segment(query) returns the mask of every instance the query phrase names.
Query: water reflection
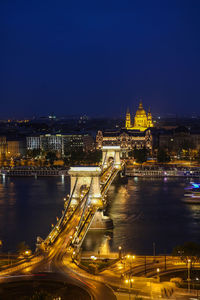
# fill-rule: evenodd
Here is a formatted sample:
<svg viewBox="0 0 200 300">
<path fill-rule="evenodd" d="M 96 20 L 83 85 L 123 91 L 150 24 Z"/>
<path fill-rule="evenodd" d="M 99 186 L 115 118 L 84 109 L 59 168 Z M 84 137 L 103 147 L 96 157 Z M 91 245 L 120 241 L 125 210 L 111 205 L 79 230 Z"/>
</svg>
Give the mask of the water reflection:
<svg viewBox="0 0 200 300">
<path fill-rule="evenodd" d="M 113 185 L 108 192 L 108 197 L 109 207 L 106 212 L 110 215 L 114 222 L 113 237 L 110 241 L 110 246 L 112 250 L 116 251 L 120 245 L 128 252 L 146 254 L 153 254 L 153 244 L 155 241 L 157 253 L 171 253 L 173 247 L 186 241 L 191 240 L 198 242 L 199 240 L 200 207 L 196 207 L 192 205 L 188 207 L 182 200 L 185 186 L 189 183 L 188 179 L 183 178 L 169 179 L 161 178 L 156 179 L 130 178 L 127 185 Z M 97 239 L 99 245 L 99 239 L 95 236 L 93 241 L 90 241 L 92 247 L 96 248 Z M 87 251 L 92 249 L 87 246 L 87 236 L 83 246 Z"/>
<path fill-rule="evenodd" d="M 96 252 L 96 253 L 100 252 L 102 254 L 108 254 L 110 251 L 110 244 L 112 244 L 113 236 L 112 230 L 105 233 L 106 232 L 96 230 L 92 230 L 87 233 L 87 237 L 84 242 L 83 250 L 92 251 Z"/>
<path fill-rule="evenodd" d="M 190 212 L 193 220 L 193 222 L 196 226 L 197 223 L 199 226 L 200 222 L 200 205 L 190 204 L 187 205 L 186 203 L 187 207 L 187 208 Z"/>
<path fill-rule="evenodd" d="M 198 242 L 199 238 L 200 212 L 200 205 L 189 205 L 183 202 L 184 189 L 188 184 L 190 180 L 184 178 L 170 179 L 153 179 L 131 178 L 126 185 L 115 184 L 110 187 L 107 198 L 109 203 L 106 212 L 113 220 L 114 224 L 114 229 L 108 232 L 96 231 L 89 231 L 83 244 L 83 248 L 90 251 L 93 250 L 97 252 L 113 250 L 117 252 L 120 245 L 128 252 L 146 254 L 152 254 L 153 242 L 156 242 L 156 253 L 170 253 L 174 246 L 190 240 Z M 55 224 L 56 220 L 56 216 L 60 217 L 63 209 L 63 199 L 69 192 L 69 178 L 57 177 L 42 178 L 12 178 L 0 179 L 0 237 L 3 241 L 3 246 L 5 251 L 13 250 L 20 241 L 25 241 L 34 248 L 35 243 L 37 236 L 45 237 L 48 233 L 52 223 Z"/>
</svg>

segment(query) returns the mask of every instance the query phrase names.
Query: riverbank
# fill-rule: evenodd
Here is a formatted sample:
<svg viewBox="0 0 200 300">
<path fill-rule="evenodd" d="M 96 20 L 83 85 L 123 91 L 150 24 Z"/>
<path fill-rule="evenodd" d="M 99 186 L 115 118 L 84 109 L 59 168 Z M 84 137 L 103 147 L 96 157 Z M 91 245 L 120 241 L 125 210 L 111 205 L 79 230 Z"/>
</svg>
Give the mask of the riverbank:
<svg viewBox="0 0 200 300">
<path fill-rule="evenodd" d="M 11 177 L 18 176 L 23 177 L 21 176 L 26 176 L 30 177 L 30 176 L 34 177 L 45 176 L 67 176 L 68 174 L 68 169 L 70 168 L 65 168 L 47 167 L 14 167 L 12 168 L 4 168 L 0 169 L 0 175 L 4 178 L 7 176 Z"/>
<path fill-rule="evenodd" d="M 193 177 L 199 178 L 200 176 L 200 167 L 182 167 L 167 165 L 162 166 L 158 166 L 154 165 L 156 166 L 144 166 L 130 167 L 130 166 L 125 168 L 125 175 L 131 177 L 184 177 L 188 178 Z"/>
</svg>

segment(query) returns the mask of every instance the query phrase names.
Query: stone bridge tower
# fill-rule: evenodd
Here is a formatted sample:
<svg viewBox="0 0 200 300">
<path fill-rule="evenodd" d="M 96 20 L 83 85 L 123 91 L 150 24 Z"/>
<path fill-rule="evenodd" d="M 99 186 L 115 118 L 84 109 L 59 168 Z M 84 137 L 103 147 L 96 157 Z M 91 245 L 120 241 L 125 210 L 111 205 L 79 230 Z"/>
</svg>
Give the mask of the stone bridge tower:
<svg viewBox="0 0 200 300">
<path fill-rule="evenodd" d="M 72 205 L 77 203 L 81 198 L 81 192 L 82 188 L 85 188 L 89 190 L 89 203 L 96 205 L 101 206 L 102 200 L 101 192 L 100 187 L 100 180 L 101 168 L 99 167 L 82 166 L 78 167 L 71 167 L 69 171 L 68 172 L 70 176 L 71 181 L 70 196 L 72 196 Z"/>
<path fill-rule="evenodd" d="M 109 165 L 109 164 L 113 163 L 113 167 L 116 168 L 120 169 L 121 168 L 121 164 L 120 155 L 121 150 L 120 146 L 103 146 L 102 149 L 102 163 L 103 169 L 108 167 Z"/>
</svg>

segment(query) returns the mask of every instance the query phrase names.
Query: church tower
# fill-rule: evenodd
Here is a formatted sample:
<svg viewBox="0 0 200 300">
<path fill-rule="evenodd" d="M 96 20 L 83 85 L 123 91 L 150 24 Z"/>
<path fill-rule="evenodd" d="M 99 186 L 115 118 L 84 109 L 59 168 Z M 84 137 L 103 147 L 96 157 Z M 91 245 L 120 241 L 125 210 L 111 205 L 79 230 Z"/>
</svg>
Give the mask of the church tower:
<svg viewBox="0 0 200 300">
<path fill-rule="evenodd" d="M 126 121 L 125 125 L 126 129 L 130 129 L 131 127 L 131 117 L 130 112 L 128 107 L 126 114 Z"/>
<path fill-rule="evenodd" d="M 150 111 L 150 107 L 148 112 L 147 119 L 147 125 L 148 129 L 149 127 L 153 127 L 152 115 Z"/>
</svg>

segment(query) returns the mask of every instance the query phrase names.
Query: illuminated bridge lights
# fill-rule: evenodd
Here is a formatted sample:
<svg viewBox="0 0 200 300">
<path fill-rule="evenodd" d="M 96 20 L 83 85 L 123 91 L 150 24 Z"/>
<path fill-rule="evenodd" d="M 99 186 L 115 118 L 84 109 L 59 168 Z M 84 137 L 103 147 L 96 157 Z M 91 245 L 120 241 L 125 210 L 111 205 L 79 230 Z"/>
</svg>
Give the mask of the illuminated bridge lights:
<svg viewBox="0 0 200 300">
<path fill-rule="evenodd" d="M 87 167 L 81 166 L 79 167 L 70 167 L 70 171 L 81 172 L 89 172 L 87 171 L 91 172 L 89 171 L 94 172 L 101 172 L 101 168 L 99 167 Z"/>
<path fill-rule="evenodd" d="M 102 209 L 106 204 L 106 192 L 121 168 L 120 150 L 120 146 L 105 146 L 103 149 L 104 160 L 105 166 L 85 166 L 70 167 L 68 174 L 70 175 L 71 183 L 71 190 L 70 195 L 67 195 L 64 199 L 64 210 L 60 219 L 56 218 L 58 222 L 56 226 L 52 225 L 52 230 L 48 238 L 48 243 L 53 244 L 59 234 L 70 222 L 74 222 L 73 216 L 75 216 L 79 225 L 73 228 L 76 230 L 70 238 L 71 243 L 79 247 L 82 243 L 88 231 L 98 209 Z M 113 157 L 113 164 L 106 167 L 106 164 L 109 164 L 109 159 Z"/>
</svg>

